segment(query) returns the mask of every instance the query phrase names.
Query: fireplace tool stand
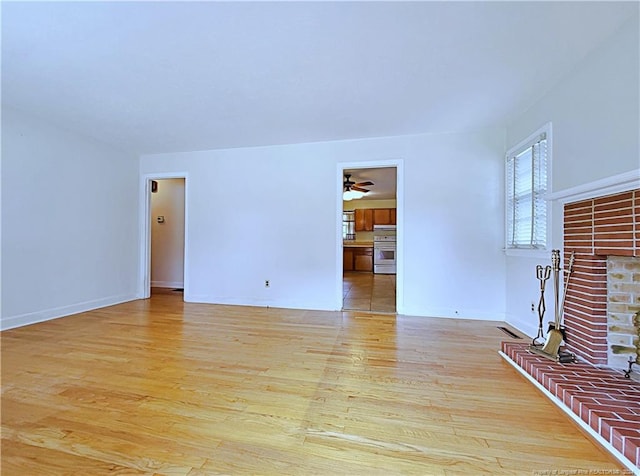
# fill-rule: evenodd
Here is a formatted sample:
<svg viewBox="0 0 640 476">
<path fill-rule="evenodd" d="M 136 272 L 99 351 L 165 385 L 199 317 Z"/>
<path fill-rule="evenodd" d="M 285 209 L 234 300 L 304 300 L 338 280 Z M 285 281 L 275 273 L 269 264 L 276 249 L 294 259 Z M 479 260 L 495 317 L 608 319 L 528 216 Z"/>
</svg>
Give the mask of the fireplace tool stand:
<svg viewBox="0 0 640 476">
<path fill-rule="evenodd" d="M 554 361 L 562 363 L 575 362 L 575 356 L 570 352 L 560 349 L 561 343 L 566 338 L 563 326 L 561 324 L 565 301 L 569 280 L 572 270 L 576 253 L 572 252 L 567 269 L 567 277 L 565 283 L 564 292 L 561 306 L 559 300 L 560 276 L 560 250 L 552 250 L 552 265 L 543 268 L 539 264 L 536 268 L 536 273 L 537 277 L 540 282 L 541 296 L 538 307 L 539 321 L 538 335 L 533 339 L 532 344 L 528 347 L 530 351 L 537 354 Z M 547 339 L 543 346 L 536 341 L 542 337 L 542 323 L 545 310 L 544 299 L 544 290 L 546 281 L 550 276 L 553 271 L 554 285 L 555 311 L 555 318 L 553 323 L 551 323 L 547 332 Z"/>
</svg>

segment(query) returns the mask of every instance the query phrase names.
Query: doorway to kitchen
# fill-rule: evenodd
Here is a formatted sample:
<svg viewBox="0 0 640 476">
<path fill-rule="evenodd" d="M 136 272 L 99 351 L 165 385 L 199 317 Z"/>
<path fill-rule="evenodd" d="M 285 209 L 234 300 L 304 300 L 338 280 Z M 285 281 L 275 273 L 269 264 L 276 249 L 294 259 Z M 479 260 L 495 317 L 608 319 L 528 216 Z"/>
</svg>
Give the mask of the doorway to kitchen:
<svg viewBox="0 0 640 476">
<path fill-rule="evenodd" d="M 397 267 L 398 187 L 398 166 L 394 164 L 378 166 L 345 166 L 342 170 L 342 304 L 343 310 L 350 310 L 397 313 Z"/>
</svg>

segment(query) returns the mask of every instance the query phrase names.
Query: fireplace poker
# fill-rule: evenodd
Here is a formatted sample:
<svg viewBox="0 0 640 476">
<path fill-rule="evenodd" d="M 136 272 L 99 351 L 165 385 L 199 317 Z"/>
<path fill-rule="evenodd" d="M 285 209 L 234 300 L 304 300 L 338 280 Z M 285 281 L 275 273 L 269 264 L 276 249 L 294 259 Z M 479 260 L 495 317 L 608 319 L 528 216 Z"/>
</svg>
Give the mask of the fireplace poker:
<svg viewBox="0 0 640 476">
<path fill-rule="evenodd" d="M 540 285 L 540 298 L 537 309 L 539 317 L 539 324 L 537 336 L 533 339 L 532 344 L 534 346 L 542 346 L 543 344 L 536 341 L 544 338 L 543 327 L 543 323 L 544 315 L 546 310 L 544 294 L 545 293 L 546 281 L 550 278 L 551 272 L 551 266 L 544 267 L 541 265 L 536 265 L 536 275 Z"/>
<path fill-rule="evenodd" d="M 562 322 L 564 313 L 564 309 L 565 301 L 567 293 L 570 277 L 572 273 L 575 259 L 575 251 L 572 251 L 567 268 L 567 274 L 563 294 L 562 300 L 560 308 L 560 322 Z"/>
</svg>

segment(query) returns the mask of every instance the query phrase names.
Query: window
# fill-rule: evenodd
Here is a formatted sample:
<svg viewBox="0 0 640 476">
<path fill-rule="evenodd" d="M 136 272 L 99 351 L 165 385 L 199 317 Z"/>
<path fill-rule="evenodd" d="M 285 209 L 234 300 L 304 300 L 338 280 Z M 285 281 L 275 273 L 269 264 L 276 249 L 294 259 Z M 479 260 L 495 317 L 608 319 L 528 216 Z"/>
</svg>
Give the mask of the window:
<svg viewBox="0 0 640 476">
<path fill-rule="evenodd" d="M 355 240 L 355 211 L 343 211 L 343 221 L 342 234 L 343 240 Z"/>
<path fill-rule="evenodd" d="M 506 249 L 546 249 L 548 232 L 548 216 L 547 203 L 545 198 L 548 188 L 548 175 L 550 140 L 550 123 L 525 141 L 509 151 L 506 157 Z"/>
</svg>

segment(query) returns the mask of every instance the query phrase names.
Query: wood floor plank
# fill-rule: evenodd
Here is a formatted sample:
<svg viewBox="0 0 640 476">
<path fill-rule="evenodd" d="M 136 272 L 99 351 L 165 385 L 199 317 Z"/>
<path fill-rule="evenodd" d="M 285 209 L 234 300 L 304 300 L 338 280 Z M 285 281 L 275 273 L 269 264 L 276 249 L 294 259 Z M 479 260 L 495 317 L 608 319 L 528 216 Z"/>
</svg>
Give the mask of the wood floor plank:
<svg viewBox="0 0 640 476">
<path fill-rule="evenodd" d="M 2 475 L 113 474 L 167 474 L 184 475 L 247 474 L 443 474 L 529 474 L 537 470 L 617 471 L 623 468 L 496 354 L 504 334 L 491 322 L 420 318 L 360 312 L 326 312 L 193 304 L 180 301 L 181 296 L 167 293 L 140 300 L 1 333 L 2 373 Z"/>
<path fill-rule="evenodd" d="M 108 474 L 118 476 L 151 475 L 155 473 L 135 470 L 131 468 L 59 452 L 42 447 L 29 445 L 13 440 L 2 439 L 2 474 L 30 474 L 46 476 L 85 476 L 89 474 Z"/>
</svg>

